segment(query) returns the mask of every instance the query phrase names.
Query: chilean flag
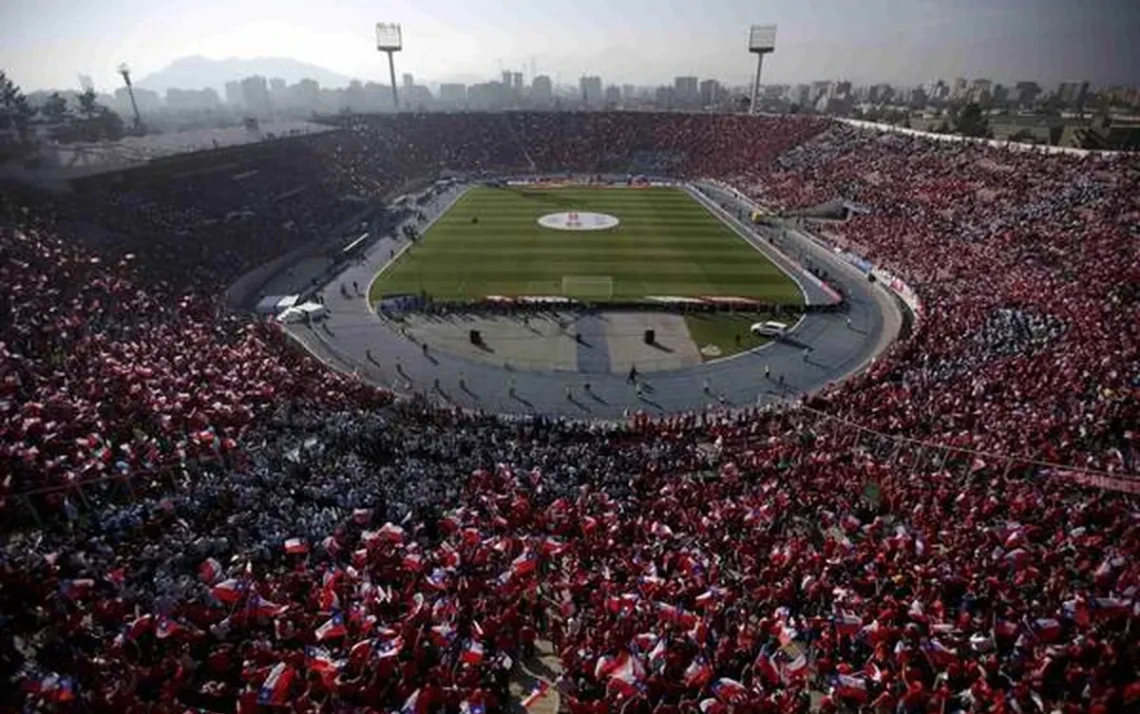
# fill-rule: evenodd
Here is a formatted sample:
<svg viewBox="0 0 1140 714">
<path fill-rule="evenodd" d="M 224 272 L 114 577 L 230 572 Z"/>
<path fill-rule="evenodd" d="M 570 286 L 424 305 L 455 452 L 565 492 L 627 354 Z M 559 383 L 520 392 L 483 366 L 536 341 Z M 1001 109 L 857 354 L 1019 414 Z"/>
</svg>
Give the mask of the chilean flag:
<svg viewBox="0 0 1140 714">
<path fill-rule="evenodd" d="M 728 711 L 726 706 L 714 698 L 703 699 L 699 704 L 699 708 L 702 714 L 723 714 Z"/>
<path fill-rule="evenodd" d="M 1094 616 L 1100 618 L 1110 618 L 1123 616 L 1127 615 L 1132 608 L 1132 604 L 1130 601 L 1113 597 L 1106 598 L 1094 598 L 1089 601 L 1089 607 Z"/>
<path fill-rule="evenodd" d="M 380 641 L 376 649 L 376 656 L 379 660 L 398 656 L 403 647 L 403 641 L 402 637 L 397 636 L 392 638 Z"/>
<path fill-rule="evenodd" d="M 227 604 L 232 604 L 238 601 L 244 596 L 247 584 L 236 579 L 230 578 L 220 583 L 212 588 L 211 592 L 214 597 L 220 601 Z"/>
<path fill-rule="evenodd" d="M 619 656 L 617 665 L 610 674 L 610 680 L 607 688 L 616 690 L 622 697 L 633 697 L 643 689 L 642 681 L 645 674 L 639 660 L 632 656 L 628 652 L 624 652 Z"/>
<path fill-rule="evenodd" d="M 317 641 L 322 641 L 344 637 L 347 633 L 347 629 L 345 625 L 343 616 L 339 613 L 335 613 L 330 619 L 316 630 L 315 634 Z"/>
<path fill-rule="evenodd" d="M 716 604 L 723 597 L 724 591 L 720 588 L 712 587 L 696 597 L 695 602 L 697 608 L 706 609 Z"/>
<path fill-rule="evenodd" d="M 538 685 L 522 700 L 521 704 L 524 708 L 528 709 L 547 694 L 550 687 L 549 683 L 545 681 L 540 681 Z"/>
<path fill-rule="evenodd" d="M 862 629 L 863 625 L 862 621 L 858 616 L 846 613 L 842 613 L 832 617 L 832 619 L 838 631 L 841 635 L 854 636 Z"/>
<path fill-rule="evenodd" d="M 720 678 L 713 683 L 710 688 L 711 693 L 721 702 L 727 704 L 733 704 L 741 701 L 747 696 L 747 689 L 743 684 L 736 680 L 728 678 Z"/>
<path fill-rule="evenodd" d="M 712 669 L 703 655 L 698 655 L 685 670 L 683 677 L 683 681 L 686 686 L 697 688 L 703 687 L 712 677 Z"/>
<path fill-rule="evenodd" d="M 1032 624 L 1031 628 L 1034 634 L 1042 641 L 1047 643 L 1051 643 L 1055 641 L 1060 637 L 1062 630 L 1062 626 L 1060 622 L 1053 618 L 1041 618 L 1035 620 Z"/>
<path fill-rule="evenodd" d="M 833 684 L 835 691 L 835 695 L 841 698 L 855 700 L 861 703 L 865 703 L 868 698 L 868 694 L 865 681 L 861 678 L 842 674 L 837 674 L 833 680 Z"/>
<path fill-rule="evenodd" d="M 484 649 L 481 643 L 475 640 L 469 640 L 466 644 L 461 655 L 461 661 L 466 664 L 477 665 L 483 661 L 484 657 Z"/>
<path fill-rule="evenodd" d="M 261 617 L 275 617 L 286 611 L 289 607 L 278 605 L 265 599 L 256 594 L 249 599 L 249 610 L 254 616 Z"/>
<path fill-rule="evenodd" d="M 510 568 L 511 575 L 515 577 L 521 577 L 534 572 L 537 567 L 537 556 L 528 549 L 512 561 Z"/>
<path fill-rule="evenodd" d="M 175 635 L 183 628 L 167 616 L 161 615 L 158 620 L 155 631 L 156 637 L 162 639 Z"/>
<path fill-rule="evenodd" d="M 289 554 L 303 554 L 308 552 L 308 546 L 301 538 L 290 538 L 285 541 L 284 546 L 285 552 Z"/>
<path fill-rule="evenodd" d="M 283 663 L 278 663 L 270 672 L 260 690 L 258 697 L 258 704 L 265 706 L 281 706 L 288 700 L 289 691 L 295 675 L 295 670 Z"/>
<path fill-rule="evenodd" d="M 447 623 L 431 626 L 430 638 L 434 644 L 440 647 L 447 647 L 453 642 L 456 636 L 456 632 L 454 627 Z"/>
</svg>

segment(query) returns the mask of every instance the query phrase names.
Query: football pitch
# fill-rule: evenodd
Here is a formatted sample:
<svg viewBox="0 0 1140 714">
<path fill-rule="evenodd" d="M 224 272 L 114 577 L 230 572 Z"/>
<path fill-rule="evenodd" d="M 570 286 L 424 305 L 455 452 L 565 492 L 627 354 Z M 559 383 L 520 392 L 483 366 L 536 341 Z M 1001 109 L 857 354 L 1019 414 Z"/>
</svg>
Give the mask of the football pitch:
<svg viewBox="0 0 1140 714">
<path fill-rule="evenodd" d="M 665 187 L 643 188 L 477 188 L 471 189 L 410 248 L 376 278 L 369 291 L 372 302 L 386 295 L 425 293 L 435 300 L 477 300 L 492 296 L 561 296 L 599 300 L 639 300 L 653 296 L 698 297 L 742 297 L 777 304 L 800 305 L 804 299 L 794 282 L 762 254 L 682 190 Z M 562 230 L 538 225 L 538 220 L 555 213 L 612 215 L 620 223 L 604 230 Z"/>
</svg>

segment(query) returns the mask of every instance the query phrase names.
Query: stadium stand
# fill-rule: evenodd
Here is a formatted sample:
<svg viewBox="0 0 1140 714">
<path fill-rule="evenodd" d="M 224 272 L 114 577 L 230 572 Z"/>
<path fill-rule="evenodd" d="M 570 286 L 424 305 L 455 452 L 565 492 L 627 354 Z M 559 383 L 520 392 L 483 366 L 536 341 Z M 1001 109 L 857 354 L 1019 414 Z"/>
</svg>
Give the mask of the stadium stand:
<svg viewBox="0 0 1140 714">
<path fill-rule="evenodd" d="M 105 711 L 507 711 L 512 666 L 549 640 L 561 664 L 545 678 L 569 712 L 1118 712 L 1139 706 L 1140 512 L 1135 496 L 1076 485 L 1063 467 L 1135 478 L 1138 357 L 1138 162 L 1134 156 L 1048 156 L 884 134 L 813 119 L 620 113 L 352 117 L 337 131 L 290 139 L 246 165 L 52 196 L 8 185 L 0 197 L 0 492 L 7 533 L 0 569 L 0 692 L 7 708 Z M 359 206 L 432 172 L 518 169 L 602 171 L 657 150 L 684 175 L 724 179 L 774 209 L 809 206 L 840 197 L 873 209 L 829 228 L 845 246 L 905 277 L 923 299 L 924 315 L 910 335 L 859 377 L 786 411 L 697 414 L 609 425 L 452 413 L 400 400 L 325 369 L 297 351 L 271 326 L 222 311 L 218 295 L 239 274 L 324 233 Z M 904 448 L 894 437 L 917 439 L 931 450 Z"/>
</svg>

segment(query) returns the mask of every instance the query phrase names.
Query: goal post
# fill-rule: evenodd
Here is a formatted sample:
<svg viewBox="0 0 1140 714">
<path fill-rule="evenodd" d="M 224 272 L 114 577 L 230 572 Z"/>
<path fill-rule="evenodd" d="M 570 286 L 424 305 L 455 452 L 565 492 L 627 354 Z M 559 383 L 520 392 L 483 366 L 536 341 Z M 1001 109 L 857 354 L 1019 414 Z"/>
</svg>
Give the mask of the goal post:
<svg viewBox="0 0 1140 714">
<path fill-rule="evenodd" d="M 613 299 L 613 277 L 606 276 L 568 275 L 562 277 L 562 293 L 564 297 L 585 301 L 600 301 Z"/>
</svg>

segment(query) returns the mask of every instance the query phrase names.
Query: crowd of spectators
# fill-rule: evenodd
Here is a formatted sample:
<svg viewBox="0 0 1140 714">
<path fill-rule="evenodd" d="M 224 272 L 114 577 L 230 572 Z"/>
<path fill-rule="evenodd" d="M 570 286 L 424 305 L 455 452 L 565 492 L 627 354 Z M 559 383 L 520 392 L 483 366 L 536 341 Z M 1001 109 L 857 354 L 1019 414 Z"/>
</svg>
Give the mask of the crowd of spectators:
<svg viewBox="0 0 1140 714">
<path fill-rule="evenodd" d="M 1029 459 L 1134 472 L 1137 354 L 1136 159 L 1044 156 L 867 132 L 812 119 L 553 113 L 352 118 L 339 131 L 291 140 L 256 167 L 58 198 L 6 186 L 0 202 L 0 447 L 0 512 L 12 526 L 0 560 L 0 700 L 20 709 L 120 711 L 505 711 L 512 666 L 548 639 L 562 663 L 552 685 L 570 712 L 792 712 L 850 710 L 917 712 L 1115 712 L 1139 706 L 1140 507 L 1132 496 L 1080 489 L 1054 472 L 1024 466 Z M 677 158 L 681 174 L 727 179 L 764 202 L 790 210 L 843 196 L 872 211 L 828 230 L 833 239 L 908 280 L 923 301 L 924 315 L 911 334 L 859 378 L 829 390 L 810 406 L 882 432 L 1015 457 L 1011 467 L 982 456 L 926 459 L 877 447 L 800 410 L 690 415 L 607 426 L 453 413 L 399 400 L 320 367 L 268 326 L 221 310 L 216 294 L 238 274 L 331 229 L 357 206 L 439 170 L 614 170 L 629 155 L 657 151 Z M 49 523 L 32 528 L 23 513 L 32 509 Z"/>
</svg>

